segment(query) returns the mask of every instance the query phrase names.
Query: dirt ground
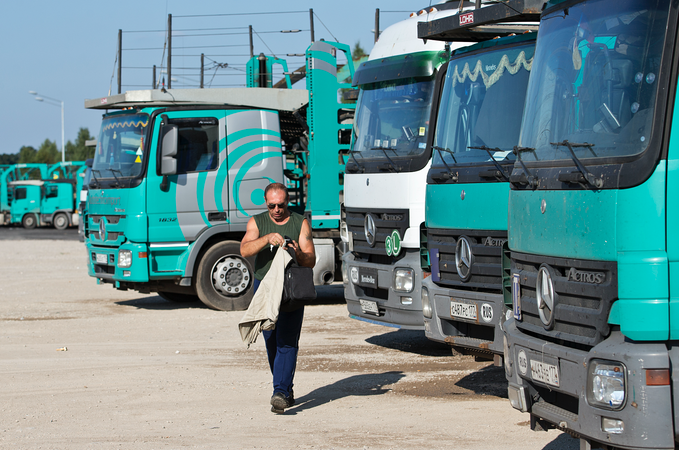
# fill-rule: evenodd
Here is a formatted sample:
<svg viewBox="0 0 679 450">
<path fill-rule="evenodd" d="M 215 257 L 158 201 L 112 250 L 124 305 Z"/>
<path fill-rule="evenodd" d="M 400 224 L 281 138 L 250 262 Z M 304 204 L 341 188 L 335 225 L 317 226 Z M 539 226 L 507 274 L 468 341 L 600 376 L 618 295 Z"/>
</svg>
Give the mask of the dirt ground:
<svg viewBox="0 0 679 450">
<path fill-rule="evenodd" d="M 239 449 L 243 448 L 358 449 L 578 449 L 579 442 L 558 431 L 531 432 L 527 416 L 511 408 L 507 399 L 503 369 L 467 356 L 453 356 L 449 347 L 429 342 L 421 332 L 402 331 L 349 319 L 339 284 L 319 289 L 321 304 L 306 307 L 295 386 L 297 404 L 280 416 L 270 412 L 271 381 L 262 338 L 248 350 L 241 340 L 236 326 L 244 312 L 218 312 L 196 304 L 171 304 L 154 295 L 117 291 L 87 276 L 84 245 L 76 241 L 32 240 L 0 241 L 0 449 Z"/>
</svg>

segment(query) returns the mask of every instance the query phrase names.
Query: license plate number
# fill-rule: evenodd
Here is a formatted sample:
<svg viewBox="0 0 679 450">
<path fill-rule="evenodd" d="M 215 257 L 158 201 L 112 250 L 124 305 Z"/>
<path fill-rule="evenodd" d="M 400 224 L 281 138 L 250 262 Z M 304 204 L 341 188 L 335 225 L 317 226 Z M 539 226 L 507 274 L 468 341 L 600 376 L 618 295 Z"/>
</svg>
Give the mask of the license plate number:
<svg viewBox="0 0 679 450">
<path fill-rule="evenodd" d="M 531 376 L 533 380 L 538 381 L 554 386 L 559 387 L 559 378 L 558 369 L 556 365 L 548 364 L 543 362 L 530 360 L 531 372 Z"/>
<path fill-rule="evenodd" d="M 96 254 L 96 262 L 99 263 L 106 264 L 108 260 L 108 256 L 105 254 Z"/>
<path fill-rule="evenodd" d="M 475 304 L 470 304 L 455 302 L 451 302 L 451 316 L 461 318 L 473 320 L 477 320 L 477 308 Z"/>
<path fill-rule="evenodd" d="M 379 311 L 377 303 L 373 301 L 370 301 L 361 299 L 360 302 L 361 307 L 363 312 L 373 314 L 379 314 Z"/>
</svg>

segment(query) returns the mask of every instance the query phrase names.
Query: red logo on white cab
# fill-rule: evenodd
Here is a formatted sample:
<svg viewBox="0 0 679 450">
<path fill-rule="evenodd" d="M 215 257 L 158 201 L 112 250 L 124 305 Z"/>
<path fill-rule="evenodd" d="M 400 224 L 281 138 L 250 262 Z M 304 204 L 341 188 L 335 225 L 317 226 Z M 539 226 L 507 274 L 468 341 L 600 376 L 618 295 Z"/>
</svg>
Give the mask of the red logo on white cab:
<svg viewBox="0 0 679 450">
<path fill-rule="evenodd" d="M 459 17 L 459 22 L 460 26 L 474 23 L 474 15 L 473 11 L 468 13 L 462 14 Z"/>
</svg>

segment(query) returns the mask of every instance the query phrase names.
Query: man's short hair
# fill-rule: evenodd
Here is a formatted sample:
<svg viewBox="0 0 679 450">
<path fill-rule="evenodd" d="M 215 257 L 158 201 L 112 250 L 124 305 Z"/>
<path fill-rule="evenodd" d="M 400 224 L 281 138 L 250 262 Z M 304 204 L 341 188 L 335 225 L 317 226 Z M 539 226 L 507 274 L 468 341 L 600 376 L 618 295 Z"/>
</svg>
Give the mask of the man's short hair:
<svg viewBox="0 0 679 450">
<path fill-rule="evenodd" d="M 264 194 L 265 200 L 269 191 L 274 190 L 279 190 L 284 192 L 286 197 L 286 203 L 289 202 L 289 193 L 287 188 L 284 184 L 275 182 L 270 184 L 265 188 Z"/>
</svg>

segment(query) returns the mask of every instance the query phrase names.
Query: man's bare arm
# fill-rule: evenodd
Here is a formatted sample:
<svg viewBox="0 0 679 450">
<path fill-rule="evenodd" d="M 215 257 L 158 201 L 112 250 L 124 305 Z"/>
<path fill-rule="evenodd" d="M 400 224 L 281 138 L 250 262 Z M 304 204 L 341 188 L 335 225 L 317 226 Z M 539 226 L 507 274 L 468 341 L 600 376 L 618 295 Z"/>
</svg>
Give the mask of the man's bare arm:
<svg viewBox="0 0 679 450">
<path fill-rule="evenodd" d="M 260 236 L 259 230 L 253 217 L 251 217 L 248 222 L 245 235 L 241 241 L 240 250 L 242 256 L 247 258 L 255 255 L 258 253 L 268 245 L 279 245 L 284 242 L 284 238 L 279 233 L 271 233 L 264 236 Z"/>
<path fill-rule="evenodd" d="M 315 266 L 316 258 L 312 235 L 311 228 L 306 218 L 303 222 L 299 238 L 299 243 L 293 242 L 297 259 L 299 265 L 312 268 Z"/>
</svg>

